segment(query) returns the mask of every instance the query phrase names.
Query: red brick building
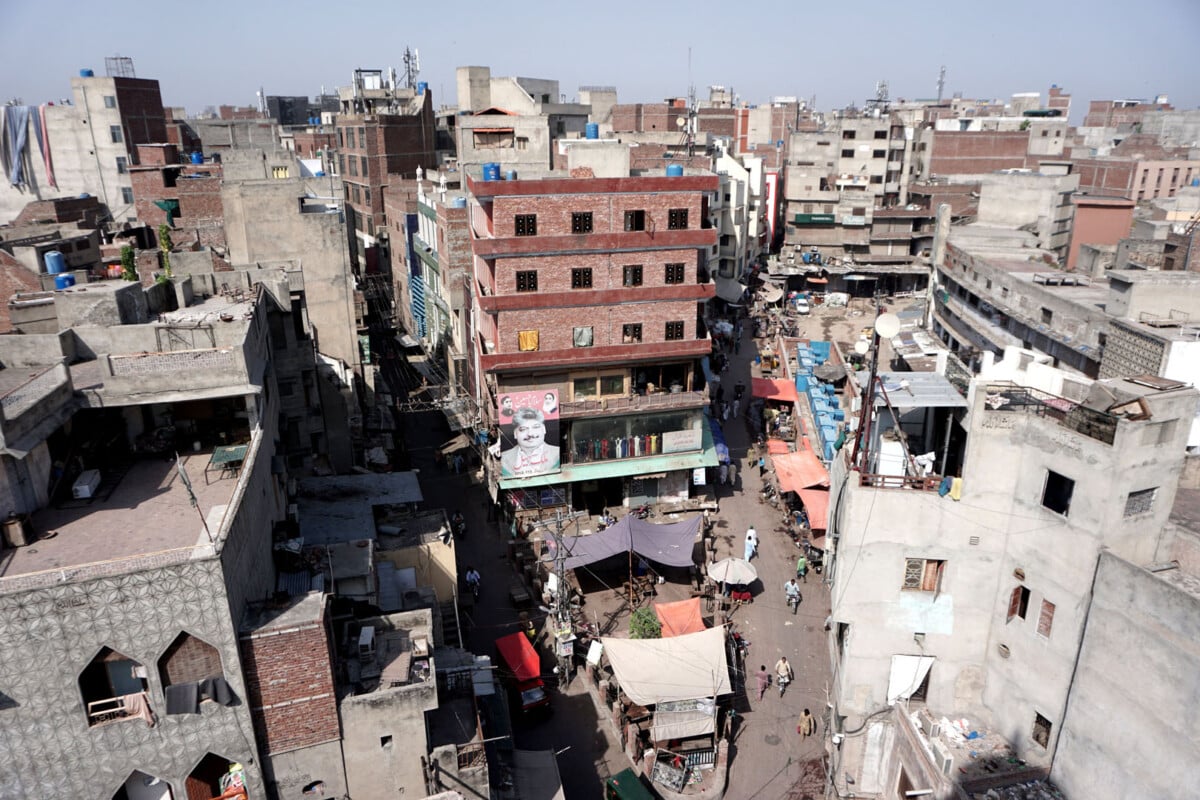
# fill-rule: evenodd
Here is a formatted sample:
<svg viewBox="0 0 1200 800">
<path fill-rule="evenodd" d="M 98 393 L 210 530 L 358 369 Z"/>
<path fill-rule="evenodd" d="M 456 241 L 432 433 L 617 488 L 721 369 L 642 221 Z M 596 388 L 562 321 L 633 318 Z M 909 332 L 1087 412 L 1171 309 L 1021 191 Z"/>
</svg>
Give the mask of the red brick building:
<svg viewBox="0 0 1200 800">
<path fill-rule="evenodd" d="M 160 224 L 170 224 L 175 230 L 172 236 L 176 246 L 198 241 L 201 246 L 225 247 L 224 212 L 221 194 L 222 168 L 220 164 L 208 162 L 202 164 L 180 163 L 177 146 L 168 144 L 142 145 L 137 147 L 139 164 L 129 169 L 138 219 L 155 231 Z"/>
<path fill-rule="evenodd" d="M 1075 208 L 1069 248 L 1065 267 L 1069 271 L 1076 269 L 1080 248 L 1083 244 L 1104 245 L 1115 245 L 1130 235 L 1135 204 L 1132 200 L 1122 197 L 1107 197 L 1076 194 L 1072 197 Z"/>
<path fill-rule="evenodd" d="M 1030 137 L 1029 131 L 938 131 L 932 134 L 928 174 L 941 176 L 971 174 L 984 174 L 1005 169 L 1026 169 Z"/>
<path fill-rule="evenodd" d="M 598 512 L 607 505 L 687 499 L 695 469 L 718 463 L 704 409 L 709 399 L 700 360 L 711 353 L 711 341 L 703 319 L 705 303 L 716 294 L 706 268 L 705 253 L 717 240 L 717 231 L 708 226 L 708 197 L 720 187 L 716 175 L 662 176 L 494 181 L 470 180 L 476 314 L 472 345 L 478 352 L 476 368 L 483 376 L 483 415 L 500 427 L 500 459 L 489 459 L 489 477 L 515 509 L 566 505 Z M 556 448 L 561 463 L 523 474 L 508 468 L 507 452 L 518 450 L 512 438 L 513 414 L 504 412 L 504 397 L 558 406 L 545 416 L 546 444 Z"/>
<path fill-rule="evenodd" d="M 1146 113 L 1152 111 L 1173 111 L 1174 107 L 1163 96 L 1150 103 L 1139 100 L 1094 100 L 1089 103 L 1088 112 L 1083 123 L 1083 127 L 1112 127 L 1120 129 L 1131 129 L 1141 122 Z"/>
</svg>

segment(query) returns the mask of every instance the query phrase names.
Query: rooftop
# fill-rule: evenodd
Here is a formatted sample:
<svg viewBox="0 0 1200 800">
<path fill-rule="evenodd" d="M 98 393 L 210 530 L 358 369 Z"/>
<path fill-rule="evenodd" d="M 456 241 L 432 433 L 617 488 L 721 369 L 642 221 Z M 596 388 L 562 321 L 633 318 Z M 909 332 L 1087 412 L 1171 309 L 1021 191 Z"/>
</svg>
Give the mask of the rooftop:
<svg viewBox="0 0 1200 800">
<path fill-rule="evenodd" d="M 0 555 L 0 592 L 19 591 L 61 581 L 115 574 L 136 569 L 214 556 L 215 552 L 172 460 L 144 459 L 133 461 L 125 473 L 100 474 L 100 483 L 90 499 L 74 499 L 40 510 L 31 516 L 34 541 L 27 546 L 3 551 Z M 180 456 L 211 534 L 217 535 L 239 480 L 204 472 L 212 453 L 199 453 Z"/>
<path fill-rule="evenodd" d="M 323 592 L 311 592 L 289 598 L 285 603 L 273 603 L 253 604 L 247 607 L 241 622 L 241 632 L 250 633 L 258 631 L 293 627 L 307 623 L 317 622 L 322 619 L 326 598 Z"/>
<path fill-rule="evenodd" d="M 309 478 L 300 481 L 298 491 L 299 516 L 302 534 L 307 545 L 346 542 L 351 540 L 376 537 L 376 523 L 373 510 L 375 506 L 417 503 L 424 501 L 416 472 L 396 472 L 383 474 L 362 474 Z"/>
<path fill-rule="evenodd" d="M 934 372 L 880 372 L 878 376 L 887 395 L 886 400 L 882 393 L 876 395 L 875 402 L 876 407 L 883 407 L 890 401 L 893 408 L 900 409 L 948 407 L 955 408 L 967 408 L 967 401 L 944 375 Z M 857 373 L 856 378 L 859 386 L 865 386 L 869 380 L 869 372 L 864 371 Z"/>
</svg>

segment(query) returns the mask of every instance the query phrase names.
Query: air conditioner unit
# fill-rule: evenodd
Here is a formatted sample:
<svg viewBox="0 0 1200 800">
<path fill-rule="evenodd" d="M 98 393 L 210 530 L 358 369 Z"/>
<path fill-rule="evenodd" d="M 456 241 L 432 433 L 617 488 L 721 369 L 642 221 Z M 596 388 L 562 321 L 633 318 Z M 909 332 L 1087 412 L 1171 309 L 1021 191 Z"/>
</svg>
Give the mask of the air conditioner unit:
<svg viewBox="0 0 1200 800">
<path fill-rule="evenodd" d="M 935 765 L 944 775 L 948 777 L 952 774 L 954 765 L 953 758 L 946 745 L 939 739 L 934 739 L 932 745 Z"/>
<path fill-rule="evenodd" d="M 926 738 L 932 741 L 940 737 L 941 729 L 940 723 L 934 721 L 931 716 L 922 715 L 920 719 L 921 729 Z"/>
</svg>

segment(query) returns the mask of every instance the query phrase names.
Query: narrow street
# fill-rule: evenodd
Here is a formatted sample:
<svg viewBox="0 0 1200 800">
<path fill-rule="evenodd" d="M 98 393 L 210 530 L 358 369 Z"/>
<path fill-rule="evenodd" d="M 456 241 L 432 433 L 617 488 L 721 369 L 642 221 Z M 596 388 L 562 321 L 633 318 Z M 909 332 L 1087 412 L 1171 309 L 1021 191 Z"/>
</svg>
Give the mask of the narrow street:
<svg viewBox="0 0 1200 800">
<path fill-rule="evenodd" d="M 770 672 L 782 654 L 792 663 L 797 677 L 782 698 L 774 685 L 759 702 L 751 674 L 748 693 L 739 693 L 734 702 L 739 715 L 731 757 L 726 798 L 819 797 L 825 780 L 820 764 L 829 671 L 824 626 L 830 608 L 827 590 L 814 572 L 801 587 L 803 600 L 795 616 L 785 603 L 784 584 L 794 574 L 798 550 L 787 535 L 775 529 L 784 521 L 782 511 L 759 501 L 762 480 L 748 449 L 752 441 L 743 418 L 727 420 L 723 425 L 732 458 L 739 463 L 738 487 L 718 487 L 719 511 L 715 514 L 716 560 L 731 555 L 741 556 L 746 528 L 753 523 L 760 536 L 759 556 L 753 560 L 760 577 L 754 602 L 734 610 L 733 625 L 751 643 L 746 667 L 751 673 L 764 663 Z M 434 449 L 453 437 L 440 411 L 422 411 L 403 415 L 401 424 L 413 470 L 419 470 L 426 508 L 444 507 L 448 515 L 461 509 L 467 520 L 467 536 L 456 544 L 460 576 L 473 564 L 482 574 L 481 598 L 462 625 L 465 645 L 476 653 L 494 655 L 494 639 L 519 629 L 519 613 L 508 596 L 508 586 L 518 577 L 508 556 L 509 533 L 489 518 L 490 499 L 471 468 L 460 474 L 435 464 Z M 521 748 L 555 750 L 566 796 L 572 800 L 601 798 L 603 779 L 629 766 L 609 723 L 600 721 L 579 677 L 561 694 L 552 673 L 553 659 L 543 651 L 544 677 L 553 694 L 554 714 L 537 724 L 514 720 L 514 742 Z M 722 377 L 728 388 L 741 379 L 749 388 L 756 344 L 747 329 L 739 355 L 730 354 L 730 368 Z M 795 731 L 802 709 L 809 708 L 819 721 L 818 734 L 805 740 Z M 818 331 L 813 318 L 801 327 Z M 531 609 L 537 623 L 540 615 L 535 606 Z"/>
</svg>

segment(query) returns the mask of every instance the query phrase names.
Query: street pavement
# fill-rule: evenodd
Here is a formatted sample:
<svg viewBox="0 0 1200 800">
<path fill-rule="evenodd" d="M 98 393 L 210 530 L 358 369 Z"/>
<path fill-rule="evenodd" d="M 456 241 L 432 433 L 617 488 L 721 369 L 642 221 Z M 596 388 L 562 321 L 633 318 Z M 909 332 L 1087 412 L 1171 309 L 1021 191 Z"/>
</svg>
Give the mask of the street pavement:
<svg viewBox="0 0 1200 800">
<path fill-rule="evenodd" d="M 739 464 L 738 487 L 718 487 L 719 511 L 715 516 L 716 559 L 742 555 L 746 528 L 752 523 L 759 533 L 759 555 L 753 561 L 761 578 L 752 603 L 734 610 L 731 621 L 750 643 L 746 664 L 751 674 L 763 663 L 771 671 L 782 654 L 792 663 L 796 678 L 781 697 L 774 685 L 759 702 L 751 675 L 748 694 L 742 691 L 733 700 L 739 713 L 730 760 L 726 798 L 785 798 L 793 800 L 822 797 L 824 777 L 819 760 L 823 749 L 826 701 L 830 677 L 824 626 L 830 607 L 827 589 L 812 571 L 801 587 L 803 600 L 794 616 L 787 605 L 783 586 L 794 573 L 798 550 L 786 534 L 777 530 L 783 521 L 782 511 L 759 501 L 760 471 L 750 465 L 752 439 L 742 417 L 722 423 L 731 455 Z M 508 558 L 508 533 L 488 518 L 489 499 L 472 468 L 459 475 L 434 465 L 433 449 L 452 437 L 439 411 L 404 414 L 401 423 L 412 467 L 419 470 L 426 508 L 444 507 L 448 515 L 460 509 L 467 518 L 467 537 L 455 544 L 460 575 L 472 564 L 482 573 L 481 599 L 463 625 L 466 646 L 477 653 L 494 655 L 494 639 L 519 629 L 518 610 L 511 605 L 507 589 L 517 573 Z M 566 798 L 572 800 L 602 798 L 602 780 L 628 766 L 610 725 L 599 720 L 578 676 L 563 693 L 553 688 L 555 711 L 549 719 L 536 723 L 515 722 L 514 741 L 520 748 L 556 750 Z M 742 380 L 750 391 L 755 344 L 748 324 L 738 354 L 730 353 L 730 365 L 722 380 L 731 399 L 733 385 Z M 795 730 L 803 708 L 809 708 L 818 720 L 818 733 L 805 741 Z M 548 686 L 554 687 L 553 660 L 543 651 L 543 672 Z M 532 608 L 537 623 L 541 614 Z"/>
</svg>

